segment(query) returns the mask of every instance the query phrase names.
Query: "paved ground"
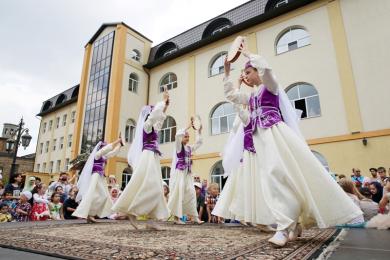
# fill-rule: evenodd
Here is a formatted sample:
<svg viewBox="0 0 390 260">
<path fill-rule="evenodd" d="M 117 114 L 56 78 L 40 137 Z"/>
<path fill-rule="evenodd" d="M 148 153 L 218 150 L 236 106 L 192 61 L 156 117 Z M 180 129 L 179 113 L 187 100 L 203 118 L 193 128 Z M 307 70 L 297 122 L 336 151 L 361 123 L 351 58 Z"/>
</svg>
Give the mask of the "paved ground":
<svg viewBox="0 0 390 260">
<path fill-rule="evenodd" d="M 337 249 L 331 256 L 329 260 L 375 260 L 390 259 L 390 230 L 362 229 L 350 229 L 341 244 Z"/>
<path fill-rule="evenodd" d="M 390 230 L 362 229 L 350 229 L 334 253 L 330 256 L 329 260 L 351 260 L 349 259 L 358 260 L 375 260 L 390 259 Z M 41 255 L 4 248 L 0 248 L 0 260 L 23 260 L 27 259 L 32 260 L 57 260 L 58 258 Z M 34 222 L 38 225 L 44 225 L 47 223 L 41 222 Z M 9 223 L 8 227 L 13 226 L 13 223 Z M 71 222 L 80 222 L 79 220 Z M 15 223 L 16 226 L 19 223 Z"/>
</svg>

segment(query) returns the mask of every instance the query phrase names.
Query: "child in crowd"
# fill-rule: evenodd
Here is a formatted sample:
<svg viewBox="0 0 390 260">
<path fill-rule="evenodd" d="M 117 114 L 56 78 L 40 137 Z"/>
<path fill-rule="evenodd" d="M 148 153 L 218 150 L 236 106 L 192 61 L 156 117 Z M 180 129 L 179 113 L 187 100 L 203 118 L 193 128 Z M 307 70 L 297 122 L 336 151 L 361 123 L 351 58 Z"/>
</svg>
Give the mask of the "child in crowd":
<svg viewBox="0 0 390 260">
<path fill-rule="evenodd" d="M 55 193 L 59 193 L 60 195 L 60 202 L 63 203 L 65 202 L 63 201 L 65 201 L 67 197 L 64 191 L 62 186 L 57 186 L 54 191 Z"/>
<path fill-rule="evenodd" d="M 12 220 L 12 216 L 9 212 L 9 206 L 5 203 L 1 203 L 0 206 L 0 223 L 3 222 L 11 222 Z"/>
<path fill-rule="evenodd" d="M 12 192 L 8 191 L 5 191 L 3 195 L 3 200 L 2 198 L 1 203 L 5 203 L 8 207 L 8 211 L 12 216 L 14 219 L 14 216 L 16 205 L 15 201 L 13 200 L 13 196 Z"/>
<path fill-rule="evenodd" d="M 31 220 L 34 221 L 43 221 L 48 219 L 50 215 L 49 213 L 48 206 L 49 200 L 48 202 L 47 198 L 45 194 L 46 190 L 46 185 L 42 183 L 41 183 L 37 185 L 36 186 L 36 191 L 38 192 L 33 195 L 33 205 L 31 213 Z"/>
<path fill-rule="evenodd" d="M 222 223 L 223 221 L 223 219 L 217 216 L 211 214 L 218 200 L 219 196 L 219 185 L 216 183 L 211 183 L 208 188 L 208 193 L 206 196 L 205 203 L 208 215 L 208 222 L 211 223 Z"/>
<path fill-rule="evenodd" d="M 30 191 L 25 191 L 21 193 L 20 192 L 20 197 L 19 201 L 16 206 L 15 211 L 15 218 L 17 222 L 26 222 L 30 221 L 31 208 L 31 204 L 28 202 L 32 197 L 32 195 Z"/>
<path fill-rule="evenodd" d="M 76 199 L 77 194 L 78 190 L 76 186 L 75 186 L 70 190 L 69 194 L 69 197 L 65 200 L 63 206 L 64 218 L 67 219 L 77 219 L 77 217 L 73 216 L 72 215 L 78 206 L 78 204 L 75 199 Z"/>
<path fill-rule="evenodd" d="M 60 202 L 61 198 L 61 194 L 56 192 L 54 192 L 51 197 L 51 202 L 49 202 L 49 206 L 50 216 L 52 220 L 62 220 L 64 219 L 63 214 L 63 204 Z"/>
</svg>

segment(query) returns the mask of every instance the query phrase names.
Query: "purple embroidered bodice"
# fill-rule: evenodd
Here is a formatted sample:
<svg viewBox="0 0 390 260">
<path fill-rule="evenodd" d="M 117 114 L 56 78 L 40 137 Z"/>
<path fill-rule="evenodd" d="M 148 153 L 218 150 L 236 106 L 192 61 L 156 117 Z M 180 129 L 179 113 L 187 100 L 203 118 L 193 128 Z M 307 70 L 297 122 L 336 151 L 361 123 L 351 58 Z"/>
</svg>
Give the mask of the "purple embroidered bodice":
<svg viewBox="0 0 390 260">
<path fill-rule="evenodd" d="M 97 160 L 95 158 L 92 170 L 92 173 L 96 173 L 95 172 L 99 173 L 99 175 L 104 176 L 104 168 L 107 160 L 103 155 L 101 158 Z"/>
<path fill-rule="evenodd" d="M 250 121 L 248 125 L 244 127 L 244 150 L 246 150 L 253 153 L 257 153 L 256 152 L 253 141 L 253 134 L 254 122 L 251 118 Z"/>
<path fill-rule="evenodd" d="M 251 113 L 251 119 L 254 125 L 253 130 L 257 127 L 264 128 L 269 128 L 278 123 L 283 121 L 282 116 L 280 112 L 279 105 L 279 97 L 271 92 L 264 86 L 258 95 L 251 94 L 249 101 L 249 105 Z"/>
<path fill-rule="evenodd" d="M 188 170 L 188 173 L 191 173 L 191 167 L 192 163 L 191 158 L 191 149 L 188 150 L 184 148 L 186 147 L 184 146 L 183 145 L 181 150 L 177 155 L 176 169 L 184 171 L 184 170 Z"/>
<path fill-rule="evenodd" d="M 161 153 L 158 149 L 158 136 L 157 132 L 153 129 L 150 133 L 145 133 L 147 132 L 143 131 L 143 146 L 142 150 L 149 150 L 160 155 L 161 157 Z"/>
</svg>

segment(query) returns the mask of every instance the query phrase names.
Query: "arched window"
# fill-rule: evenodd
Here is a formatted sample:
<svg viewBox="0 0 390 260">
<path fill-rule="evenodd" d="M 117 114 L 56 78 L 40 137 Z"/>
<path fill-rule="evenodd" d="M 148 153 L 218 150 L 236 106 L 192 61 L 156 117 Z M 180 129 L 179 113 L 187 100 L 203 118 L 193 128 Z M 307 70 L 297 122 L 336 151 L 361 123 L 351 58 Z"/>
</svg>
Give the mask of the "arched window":
<svg viewBox="0 0 390 260">
<path fill-rule="evenodd" d="M 141 57 L 141 55 L 140 51 L 136 50 L 138 49 L 133 49 L 130 54 L 130 58 L 136 60 L 136 61 L 140 61 Z"/>
<path fill-rule="evenodd" d="M 283 6 L 288 3 L 292 1 L 290 0 L 268 0 L 268 1 L 265 7 L 265 12 L 267 12 L 271 10 L 272 9 L 278 8 Z"/>
<path fill-rule="evenodd" d="M 230 103 L 221 103 L 214 107 L 211 114 L 210 118 L 211 124 L 211 134 L 214 135 L 219 134 L 226 133 L 230 132 L 231 129 L 234 121 L 235 115 L 236 114 L 234 110 L 233 105 Z"/>
<path fill-rule="evenodd" d="M 217 19 L 213 21 L 207 26 L 202 35 L 202 39 L 203 39 L 216 34 L 223 31 L 224 30 L 229 28 L 232 26 L 232 22 L 229 19 L 222 17 L 221 18 L 217 18 Z"/>
<path fill-rule="evenodd" d="M 123 190 L 130 180 L 132 176 L 133 172 L 133 170 L 131 166 L 126 167 L 123 171 L 122 176 L 122 187 L 121 185 L 122 190 Z"/>
<path fill-rule="evenodd" d="M 224 72 L 224 61 L 227 54 L 227 52 L 219 52 L 211 61 L 209 67 L 209 77 L 213 76 L 218 75 Z"/>
<path fill-rule="evenodd" d="M 66 102 L 66 95 L 64 94 L 60 94 L 55 103 L 56 106 L 64 102 L 65 100 Z"/>
<path fill-rule="evenodd" d="M 160 93 L 164 92 L 164 89 L 167 88 L 167 90 L 170 90 L 174 88 L 177 88 L 177 78 L 176 74 L 172 73 L 168 73 L 160 80 L 159 89 Z"/>
<path fill-rule="evenodd" d="M 320 162 L 329 173 L 329 165 L 325 157 L 320 153 L 312 150 L 312 152 L 315 156 Z"/>
<path fill-rule="evenodd" d="M 219 161 L 213 165 L 211 173 L 211 183 L 217 183 L 219 186 L 220 192 L 225 184 L 226 180 L 223 176 L 224 174 L 224 170 L 222 165 L 222 161 Z"/>
<path fill-rule="evenodd" d="M 46 101 L 44 104 L 41 112 L 47 111 L 51 106 L 52 105 L 51 101 Z"/>
<path fill-rule="evenodd" d="M 297 27 L 291 27 L 285 30 L 284 30 L 282 34 L 277 38 L 276 45 L 276 53 L 279 54 L 293 50 L 297 49 L 310 44 L 310 35 L 305 29 Z"/>
<path fill-rule="evenodd" d="M 138 74 L 132 73 L 129 76 L 129 85 L 128 87 L 129 91 L 136 93 L 138 92 L 138 89 L 139 79 L 137 75 Z"/>
<path fill-rule="evenodd" d="M 169 185 L 170 174 L 171 168 L 167 166 L 162 166 L 164 167 L 161 167 L 162 176 L 162 180 L 166 182 Z"/>
<path fill-rule="evenodd" d="M 79 85 L 77 85 L 74 89 L 72 93 L 71 98 L 74 98 L 78 96 L 79 90 Z"/>
<path fill-rule="evenodd" d="M 163 44 L 158 48 L 158 49 L 155 55 L 155 60 L 161 58 L 165 57 L 177 51 L 178 50 L 178 46 L 175 43 L 171 42 L 167 42 Z"/>
<path fill-rule="evenodd" d="M 125 132 L 125 141 L 129 143 L 132 143 L 134 139 L 136 127 L 136 124 L 134 120 L 132 119 L 128 119 L 126 123 Z"/>
<path fill-rule="evenodd" d="M 286 93 L 290 100 L 293 106 L 297 109 L 302 110 L 301 118 L 307 118 L 316 117 L 321 115 L 321 110 L 320 106 L 319 95 L 315 87 L 310 84 L 306 83 L 299 83 L 289 87 Z"/>
<path fill-rule="evenodd" d="M 159 132 L 159 143 L 161 144 L 175 141 L 176 129 L 176 123 L 174 119 L 172 117 L 168 116 L 167 116 L 163 123 L 161 130 Z"/>
</svg>

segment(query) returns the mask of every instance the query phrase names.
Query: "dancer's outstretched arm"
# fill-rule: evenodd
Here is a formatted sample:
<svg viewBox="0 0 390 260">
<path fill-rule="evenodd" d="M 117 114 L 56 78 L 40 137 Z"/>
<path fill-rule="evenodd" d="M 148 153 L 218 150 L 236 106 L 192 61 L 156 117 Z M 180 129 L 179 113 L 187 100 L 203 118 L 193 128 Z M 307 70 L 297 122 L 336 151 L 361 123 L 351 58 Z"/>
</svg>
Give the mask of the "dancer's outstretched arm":
<svg viewBox="0 0 390 260">
<path fill-rule="evenodd" d="M 95 153 L 95 160 L 99 160 L 102 156 L 105 156 L 107 158 L 113 157 L 114 156 L 119 152 L 120 146 L 120 139 L 118 139 L 118 140 L 105 146 Z M 114 148 L 115 146 L 115 150 Z"/>
<path fill-rule="evenodd" d="M 144 128 L 145 132 L 149 133 L 152 132 L 153 127 L 157 130 L 161 129 L 161 127 L 166 117 L 165 113 L 169 105 L 170 100 L 169 99 L 169 95 L 167 91 L 165 91 L 163 95 L 163 101 L 157 103 L 148 117 L 144 124 Z"/>
<path fill-rule="evenodd" d="M 245 93 L 241 93 L 238 89 L 234 87 L 233 83 L 230 78 L 230 69 L 231 63 L 226 60 L 228 59 L 225 59 L 224 65 L 225 75 L 223 80 L 224 84 L 224 91 L 226 99 L 230 101 L 231 102 L 238 104 L 244 104 L 244 105 L 248 104 L 249 98 Z"/>
<path fill-rule="evenodd" d="M 197 132 L 195 140 L 195 142 L 191 147 L 193 153 L 195 151 L 202 145 L 203 141 L 201 134 L 202 130 L 202 125 L 201 125 Z"/>
</svg>

